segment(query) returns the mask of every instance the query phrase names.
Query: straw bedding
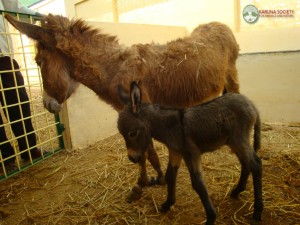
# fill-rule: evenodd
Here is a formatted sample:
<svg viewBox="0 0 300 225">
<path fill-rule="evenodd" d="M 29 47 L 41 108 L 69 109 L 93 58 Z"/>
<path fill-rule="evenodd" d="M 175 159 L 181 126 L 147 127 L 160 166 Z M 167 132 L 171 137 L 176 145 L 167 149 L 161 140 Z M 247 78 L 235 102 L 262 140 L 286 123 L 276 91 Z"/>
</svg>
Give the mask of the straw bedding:
<svg viewBox="0 0 300 225">
<path fill-rule="evenodd" d="M 145 188 L 141 199 L 136 202 L 129 204 L 124 200 L 128 192 L 136 181 L 139 168 L 127 159 L 125 146 L 121 136 L 117 134 L 83 150 L 67 150 L 7 180 L 0 182 L 0 224 L 19 224 L 23 225 L 34 224 L 59 224 L 63 225 L 74 224 L 156 224 L 203 224 L 205 220 L 205 213 L 198 197 L 192 189 L 188 172 L 184 164 L 180 167 L 177 183 L 177 202 L 168 213 L 162 214 L 158 210 L 166 197 L 166 186 L 154 186 Z M 259 153 L 263 163 L 263 195 L 265 207 L 263 214 L 263 224 L 288 224 L 292 225 L 300 223 L 300 129 L 299 124 L 292 126 L 275 125 L 271 124 L 263 127 L 267 128 L 262 133 L 262 148 Z M 238 200 L 231 199 L 228 194 L 238 180 L 240 167 L 236 157 L 226 147 L 221 150 L 203 155 L 202 160 L 203 175 L 211 198 L 218 214 L 216 224 L 248 224 L 253 210 L 253 192 L 252 179 L 248 180 L 247 190 L 241 194 Z M 165 171 L 168 157 L 167 149 L 161 144 L 156 142 L 155 145 Z M 156 176 L 152 168 L 148 164 L 149 176 Z"/>
</svg>

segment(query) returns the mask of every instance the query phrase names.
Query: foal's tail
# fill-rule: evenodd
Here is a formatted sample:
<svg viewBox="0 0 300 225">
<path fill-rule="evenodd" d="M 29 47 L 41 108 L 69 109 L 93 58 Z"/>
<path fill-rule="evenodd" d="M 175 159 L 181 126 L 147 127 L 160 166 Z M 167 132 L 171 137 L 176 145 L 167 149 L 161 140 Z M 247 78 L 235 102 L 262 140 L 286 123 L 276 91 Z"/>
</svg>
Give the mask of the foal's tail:
<svg viewBox="0 0 300 225">
<path fill-rule="evenodd" d="M 257 113 L 257 116 L 256 121 L 254 127 L 254 142 L 253 146 L 256 153 L 260 148 L 261 146 L 261 122 L 259 113 Z"/>
</svg>

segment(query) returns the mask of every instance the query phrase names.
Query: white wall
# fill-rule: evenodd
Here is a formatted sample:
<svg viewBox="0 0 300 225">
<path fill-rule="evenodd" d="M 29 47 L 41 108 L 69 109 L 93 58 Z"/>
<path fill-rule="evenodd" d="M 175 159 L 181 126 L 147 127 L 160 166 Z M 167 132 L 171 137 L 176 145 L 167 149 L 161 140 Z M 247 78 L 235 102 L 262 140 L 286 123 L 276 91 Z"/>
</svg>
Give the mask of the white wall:
<svg viewBox="0 0 300 225">
<path fill-rule="evenodd" d="M 47 1 L 42 1 L 42 2 L 35 5 L 30 8 L 37 10 L 41 13 L 46 14 L 52 13 L 53 14 L 62 15 L 66 15 L 66 11 L 65 2 L 64 0 L 45 0 Z"/>
<path fill-rule="evenodd" d="M 187 28 L 190 32 L 197 26 L 202 23 L 205 23 L 213 21 L 221 21 L 226 24 L 232 28 L 234 28 L 234 13 L 232 13 L 234 10 L 234 1 L 229 1 L 211 0 L 207 1 L 195 0 L 173 0 L 171 1 L 167 1 L 144 8 L 133 10 L 128 12 L 120 13 L 119 18 L 119 22 L 125 22 L 145 24 L 150 24 L 170 25 L 183 26 Z"/>
<path fill-rule="evenodd" d="M 289 123 L 300 122 L 300 94 L 299 90 L 300 80 L 299 72 L 300 66 L 300 51 L 296 52 L 272 53 L 240 55 L 237 61 L 237 67 L 239 75 L 241 93 L 246 95 L 255 102 L 261 114 L 262 121 L 273 122 L 278 122 L 287 124 Z"/>
</svg>

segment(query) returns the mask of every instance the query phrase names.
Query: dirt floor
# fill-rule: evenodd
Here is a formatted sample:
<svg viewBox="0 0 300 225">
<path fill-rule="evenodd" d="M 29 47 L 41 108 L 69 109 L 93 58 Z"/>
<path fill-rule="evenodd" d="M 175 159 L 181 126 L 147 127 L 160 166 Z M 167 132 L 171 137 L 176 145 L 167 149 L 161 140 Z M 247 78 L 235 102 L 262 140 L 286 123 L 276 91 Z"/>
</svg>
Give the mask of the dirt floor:
<svg viewBox="0 0 300 225">
<path fill-rule="evenodd" d="M 83 150 L 66 150 L 38 164 L 19 174 L 0 183 L 0 224 L 20 224 L 24 225 L 33 224 L 42 225 L 62 224 L 60 225 L 77 224 L 83 225 L 90 224 L 173 224 L 205 224 L 205 215 L 202 205 L 197 195 L 192 189 L 187 169 L 183 163 L 179 171 L 177 186 L 177 202 L 168 213 L 161 213 L 157 210 L 166 198 L 166 186 L 154 186 L 145 188 L 141 199 L 136 202 L 130 204 L 125 201 L 126 195 L 136 182 L 138 171 L 138 167 L 128 160 L 124 143 L 121 135 L 117 134 Z M 265 129 L 262 134 L 262 148 L 259 153 L 263 163 L 263 193 L 264 203 L 263 222 L 258 224 L 273 225 L 291 225 L 300 224 L 300 128 L 298 124 L 292 126 L 272 125 L 264 126 Z M 219 151 L 203 155 L 202 160 L 203 175 L 213 203 L 217 211 L 218 215 L 216 224 L 249 224 L 253 208 L 253 187 L 250 178 L 248 182 L 247 190 L 241 194 L 238 200 L 230 199 L 229 194 L 239 177 L 240 166 L 235 156 L 225 147 Z M 164 170 L 167 164 L 168 154 L 167 149 L 159 143 L 154 143 L 159 154 Z M 156 176 L 150 165 L 148 165 L 149 176 Z"/>
</svg>

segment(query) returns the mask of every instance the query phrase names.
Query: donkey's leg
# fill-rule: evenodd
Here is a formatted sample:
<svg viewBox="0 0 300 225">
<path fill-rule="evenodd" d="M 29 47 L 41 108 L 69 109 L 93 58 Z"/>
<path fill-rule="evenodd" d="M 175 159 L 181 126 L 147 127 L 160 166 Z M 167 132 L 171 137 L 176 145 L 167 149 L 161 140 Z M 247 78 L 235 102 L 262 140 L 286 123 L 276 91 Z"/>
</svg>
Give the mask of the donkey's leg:
<svg viewBox="0 0 300 225">
<path fill-rule="evenodd" d="M 253 220 L 258 221 L 260 222 L 263 209 L 262 190 L 262 165 L 261 160 L 253 150 L 253 154 L 250 160 L 250 168 L 252 175 L 253 179 L 254 193 L 254 211 L 252 216 Z"/>
<path fill-rule="evenodd" d="M 142 194 L 142 188 L 147 185 L 148 181 L 147 177 L 146 164 L 146 154 L 143 154 L 143 155 L 140 161 L 138 162 L 139 166 L 139 176 L 137 184 L 136 184 L 128 194 L 126 198 L 126 201 L 130 203 L 131 202 L 135 201 L 141 198 Z"/>
<path fill-rule="evenodd" d="M 157 178 L 153 178 L 153 177 L 149 180 L 148 185 L 154 185 L 158 184 L 162 185 L 165 184 L 165 181 L 163 173 L 161 169 L 161 165 L 156 151 L 155 150 L 153 146 L 153 142 L 152 140 L 150 147 L 147 152 L 147 157 L 153 168 L 156 170 L 157 174 Z"/>
<path fill-rule="evenodd" d="M 191 156 L 191 155 L 184 158 L 186 165 L 188 168 L 190 175 L 193 189 L 196 191 L 200 198 L 205 210 L 207 219 L 205 224 L 208 225 L 213 225 L 216 219 L 216 212 L 212 203 L 209 197 L 208 193 L 201 175 L 201 172 L 199 167 L 200 159 L 200 154 L 196 156 Z"/>
<path fill-rule="evenodd" d="M 176 199 L 176 179 L 178 171 L 178 169 L 182 160 L 182 156 L 172 152 L 173 151 L 169 150 L 169 161 L 166 173 L 167 191 L 168 191 L 167 195 L 167 199 L 162 205 L 160 211 L 165 212 L 167 212 L 174 203 L 175 205 Z"/>
</svg>

